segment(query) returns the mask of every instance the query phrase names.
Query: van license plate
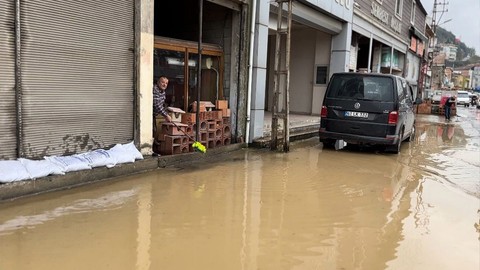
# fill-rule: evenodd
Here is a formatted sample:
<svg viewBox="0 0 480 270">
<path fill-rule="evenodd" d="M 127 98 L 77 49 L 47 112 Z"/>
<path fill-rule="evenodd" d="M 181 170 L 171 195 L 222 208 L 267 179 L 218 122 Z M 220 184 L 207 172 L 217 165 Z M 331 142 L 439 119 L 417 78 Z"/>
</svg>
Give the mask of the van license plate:
<svg viewBox="0 0 480 270">
<path fill-rule="evenodd" d="M 346 111 L 345 114 L 346 117 L 353 117 L 364 118 L 368 118 L 368 113 L 362 112 L 358 112 Z"/>
</svg>

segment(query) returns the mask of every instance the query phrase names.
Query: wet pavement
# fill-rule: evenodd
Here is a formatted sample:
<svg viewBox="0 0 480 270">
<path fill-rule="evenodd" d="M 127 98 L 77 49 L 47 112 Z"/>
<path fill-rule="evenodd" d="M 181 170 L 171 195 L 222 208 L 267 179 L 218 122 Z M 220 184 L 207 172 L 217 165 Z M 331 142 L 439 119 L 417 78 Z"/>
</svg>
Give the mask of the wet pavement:
<svg viewBox="0 0 480 270">
<path fill-rule="evenodd" d="M 447 123 L 437 115 L 418 115 L 416 141 L 404 144 L 399 155 L 388 154 L 375 148 L 347 147 L 341 150 L 323 149 L 317 138 L 292 143 L 289 153 L 272 152 L 267 149 L 244 149 L 218 156 L 215 160 L 195 162 L 64 191 L 49 193 L 0 204 L 0 269 L 247 269 L 471 269 L 480 270 L 480 219 L 480 110 L 459 108 L 457 117 Z"/>
</svg>

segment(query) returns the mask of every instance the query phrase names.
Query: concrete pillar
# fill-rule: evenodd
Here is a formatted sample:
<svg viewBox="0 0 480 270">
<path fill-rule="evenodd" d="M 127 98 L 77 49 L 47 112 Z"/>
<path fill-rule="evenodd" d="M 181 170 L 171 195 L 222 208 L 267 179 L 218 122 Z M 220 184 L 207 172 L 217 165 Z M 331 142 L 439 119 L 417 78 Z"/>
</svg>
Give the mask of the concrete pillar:
<svg viewBox="0 0 480 270">
<path fill-rule="evenodd" d="M 329 77 L 330 78 L 333 73 L 340 72 L 345 72 L 349 70 L 350 54 L 350 50 L 352 35 L 352 23 L 348 22 L 343 24 L 342 30 L 339 34 L 332 36 L 332 47 L 331 45 L 332 50 L 331 52 Z"/>
<path fill-rule="evenodd" d="M 135 0 L 136 9 L 136 65 L 137 69 L 136 84 L 137 93 L 136 100 L 137 115 L 136 116 L 135 141 L 139 142 L 140 150 L 144 155 L 150 155 L 152 151 L 153 135 L 152 131 L 153 115 L 153 95 L 152 90 L 153 84 L 153 61 L 154 39 L 154 0 Z"/>
<path fill-rule="evenodd" d="M 265 106 L 265 94 L 267 71 L 267 63 L 268 29 L 269 15 L 270 1 L 266 0 L 258 0 L 257 9 L 257 13 L 255 25 L 255 31 L 254 54 L 252 72 L 252 94 L 250 116 L 250 125 L 249 144 L 253 139 L 263 137 L 264 114 Z"/>
</svg>

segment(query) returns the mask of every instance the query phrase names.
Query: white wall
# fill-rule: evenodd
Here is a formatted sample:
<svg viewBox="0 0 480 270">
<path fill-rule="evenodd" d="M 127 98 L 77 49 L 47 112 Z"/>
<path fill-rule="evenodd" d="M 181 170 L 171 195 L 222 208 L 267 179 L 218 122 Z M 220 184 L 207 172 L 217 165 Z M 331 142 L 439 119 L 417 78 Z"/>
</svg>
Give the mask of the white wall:
<svg viewBox="0 0 480 270">
<path fill-rule="evenodd" d="M 315 63 L 313 69 L 314 69 L 316 65 L 323 65 L 327 66 L 330 71 L 330 56 L 331 48 L 332 36 L 326 33 L 320 32 L 316 32 Z M 321 108 L 326 90 L 326 85 L 314 85 L 313 90 L 311 101 L 311 114 L 316 115 L 320 115 Z M 315 80 L 315 78 L 312 79 Z"/>
<path fill-rule="evenodd" d="M 314 82 L 315 54 L 316 31 L 310 28 L 306 28 L 300 30 L 292 31 L 291 48 L 291 60 L 290 95 L 290 112 L 311 114 L 312 110 L 312 104 L 311 102 Z"/>
<path fill-rule="evenodd" d="M 315 85 L 315 69 L 316 65 L 323 65 L 329 67 L 330 63 L 331 43 L 332 38 L 329 34 L 308 28 L 292 30 L 291 50 L 290 101 L 290 111 L 294 113 L 299 113 L 319 115 L 324 94 L 326 89 L 326 85 Z M 274 64 L 275 36 L 270 36 L 268 50 L 269 57 L 268 70 L 268 110 L 270 111 L 273 105 L 274 77 Z M 282 46 L 282 52 L 284 52 L 284 46 Z M 284 64 L 284 60 L 282 60 L 282 65 Z M 282 105 L 283 99 L 280 99 Z"/>
</svg>

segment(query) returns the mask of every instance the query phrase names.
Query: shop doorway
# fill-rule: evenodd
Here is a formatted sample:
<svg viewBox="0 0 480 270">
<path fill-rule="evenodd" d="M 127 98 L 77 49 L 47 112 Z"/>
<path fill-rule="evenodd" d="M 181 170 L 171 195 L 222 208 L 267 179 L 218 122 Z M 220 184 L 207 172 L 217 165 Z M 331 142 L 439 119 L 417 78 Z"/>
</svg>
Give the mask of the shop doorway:
<svg viewBox="0 0 480 270">
<path fill-rule="evenodd" d="M 191 103 L 197 100 L 198 86 L 197 70 L 198 60 L 198 52 L 197 43 L 189 41 L 169 39 L 156 37 L 154 48 L 154 82 L 161 76 L 166 76 L 169 80 L 169 84 L 166 92 L 167 96 L 166 101 L 169 106 L 180 108 L 187 112 L 191 110 Z M 200 66 L 202 70 L 201 101 L 211 101 L 214 105 L 217 99 L 224 99 L 223 84 L 223 53 L 221 47 L 210 44 L 203 44 L 202 62 Z"/>
</svg>

